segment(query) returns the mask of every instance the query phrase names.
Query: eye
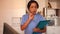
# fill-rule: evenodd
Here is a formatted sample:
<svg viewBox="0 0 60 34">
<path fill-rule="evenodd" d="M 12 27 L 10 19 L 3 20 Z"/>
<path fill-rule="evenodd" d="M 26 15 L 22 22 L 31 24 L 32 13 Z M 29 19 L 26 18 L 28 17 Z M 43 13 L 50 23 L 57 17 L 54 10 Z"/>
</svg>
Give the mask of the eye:
<svg viewBox="0 0 60 34">
<path fill-rule="evenodd" d="M 37 6 L 34 7 L 37 8 Z"/>
<path fill-rule="evenodd" d="M 36 6 L 32 6 L 31 8 L 38 8 Z"/>
<path fill-rule="evenodd" d="M 33 6 L 30 8 L 35 8 Z"/>
</svg>

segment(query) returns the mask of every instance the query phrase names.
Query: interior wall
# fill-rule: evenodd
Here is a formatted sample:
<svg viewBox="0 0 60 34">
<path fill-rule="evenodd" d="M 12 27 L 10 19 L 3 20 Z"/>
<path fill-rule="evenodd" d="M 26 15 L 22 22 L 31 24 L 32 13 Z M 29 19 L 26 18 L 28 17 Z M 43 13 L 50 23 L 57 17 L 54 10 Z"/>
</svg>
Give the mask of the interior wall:
<svg viewBox="0 0 60 34">
<path fill-rule="evenodd" d="M 51 3 L 52 7 L 52 8 L 56 9 L 60 9 L 60 0 L 47 0 Z"/>
<path fill-rule="evenodd" d="M 38 12 L 39 11 L 43 11 L 43 8 L 46 8 L 48 6 L 47 2 L 48 4 L 48 0 L 35 0 L 38 2 L 39 6 Z"/>
<path fill-rule="evenodd" d="M 57 8 L 60 9 L 60 2 L 57 2 Z"/>
<path fill-rule="evenodd" d="M 1 8 L 0 13 L 0 34 L 3 34 L 3 23 L 5 22 L 9 24 L 10 26 L 12 23 L 12 17 L 23 17 L 21 16 L 25 14 L 26 6 L 26 0 L 0 0 L 1 3 L 0 8 L 1 6 L 0 10 Z"/>
<path fill-rule="evenodd" d="M 58 10 L 58 14 L 60 18 L 60 10 Z"/>
<path fill-rule="evenodd" d="M 51 5 L 53 9 L 56 9 L 57 7 L 57 2 L 50 2 Z"/>
</svg>

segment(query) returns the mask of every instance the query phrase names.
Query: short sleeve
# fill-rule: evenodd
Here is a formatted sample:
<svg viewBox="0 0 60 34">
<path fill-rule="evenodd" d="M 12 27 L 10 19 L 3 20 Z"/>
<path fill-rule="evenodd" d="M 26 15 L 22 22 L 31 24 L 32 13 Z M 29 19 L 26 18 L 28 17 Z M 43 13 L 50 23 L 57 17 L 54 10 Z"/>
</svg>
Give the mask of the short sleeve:
<svg viewBox="0 0 60 34">
<path fill-rule="evenodd" d="M 24 14 L 21 21 L 21 25 L 22 25 L 26 22 L 26 18 Z"/>
<path fill-rule="evenodd" d="M 46 20 L 42 15 L 40 18 L 41 22 L 42 21 Z"/>
</svg>

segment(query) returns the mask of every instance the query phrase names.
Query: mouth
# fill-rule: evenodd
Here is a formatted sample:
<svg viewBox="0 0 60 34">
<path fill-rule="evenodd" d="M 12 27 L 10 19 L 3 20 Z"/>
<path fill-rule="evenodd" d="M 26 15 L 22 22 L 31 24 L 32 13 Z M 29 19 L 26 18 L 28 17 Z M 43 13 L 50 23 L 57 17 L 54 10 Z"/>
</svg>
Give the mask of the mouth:
<svg viewBox="0 0 60 34">
<path fill-rule="evenodd" d="M 37 12 L 33 12 L 34 16 L 36 13 Z"/>
<path fill-rule="evenodd" d="M 36 14 L 36 11 L 34 11 L 32 12 L 29 13 Z"/>
</svg>

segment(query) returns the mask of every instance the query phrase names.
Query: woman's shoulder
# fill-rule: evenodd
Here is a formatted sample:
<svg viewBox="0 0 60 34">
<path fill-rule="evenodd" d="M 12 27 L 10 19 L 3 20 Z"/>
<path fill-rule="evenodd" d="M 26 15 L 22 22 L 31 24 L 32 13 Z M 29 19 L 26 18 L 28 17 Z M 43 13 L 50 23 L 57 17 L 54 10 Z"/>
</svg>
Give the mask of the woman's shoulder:
<svg viewBox="0 0 60 34">
<path fill-rule="evenodd" d="M 41 14 L 37 13 L 38 16 L 43 16 Z"/>
<path fill-rule="evenodd" d="M 25 17 L 29 15 L 28 14 L 25 14 L 21 17 Z"/>
<path fill-rule="evenodd" d="M 45 18 L 40 14 L 38 12 L 37 16 L 41 18 Z"/>
</svg>

